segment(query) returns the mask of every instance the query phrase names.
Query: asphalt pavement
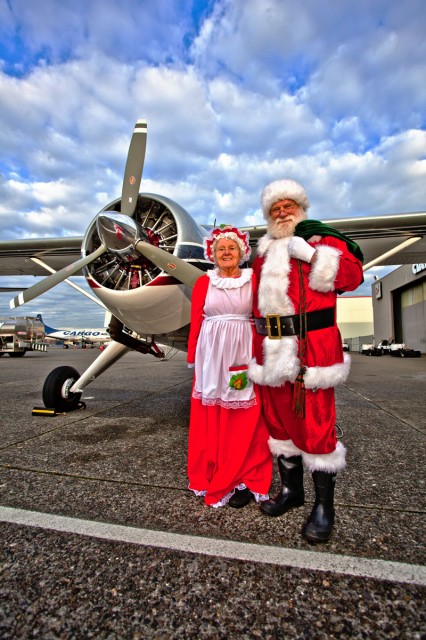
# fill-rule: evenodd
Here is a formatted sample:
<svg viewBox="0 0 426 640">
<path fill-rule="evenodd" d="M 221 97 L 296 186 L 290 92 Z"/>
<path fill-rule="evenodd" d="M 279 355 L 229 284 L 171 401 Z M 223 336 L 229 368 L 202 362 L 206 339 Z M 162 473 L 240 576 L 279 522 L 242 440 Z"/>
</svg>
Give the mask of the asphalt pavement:
<svg viewBox="0 0 426 640">
<path fill-rule="evenodd" d="M 336 524 L 331 540 L 325 545 L 309 545 L 300 534 L 313 502 L 312 479 L 306 474 L 306 505 L 276 519 L 265 516 L 254 503 L 242 509 L 211 509 L 187 490 L 186 467 L 187 432 L 192 374 L 181 352 L 164 362 L 131 351 L 84 390 L 85 409 L 50 418 L 30 415 L 33 407 L 41 405 L 41 390 L 45 376 L 58 365 L 73 365 L 81 374 L 100 352 L 96 350 L 50 348 L 48 353 L 29 353 L 23 358 L 0 357 L 1 409 L 0 478 L 1 580 L 0 638 L 190 639 L 389 638 L 425 640 L 426 636 L 426 577 L 425 512 L 426 356 L 416 359 L 352 355 L 353 362 L 349 381 L 337 391 L 338 432 L 347 449 L 348 468 L 338 476 L 336 487 Z M 278 488 L 276 469 L 271 494 Z"/>
</svg>

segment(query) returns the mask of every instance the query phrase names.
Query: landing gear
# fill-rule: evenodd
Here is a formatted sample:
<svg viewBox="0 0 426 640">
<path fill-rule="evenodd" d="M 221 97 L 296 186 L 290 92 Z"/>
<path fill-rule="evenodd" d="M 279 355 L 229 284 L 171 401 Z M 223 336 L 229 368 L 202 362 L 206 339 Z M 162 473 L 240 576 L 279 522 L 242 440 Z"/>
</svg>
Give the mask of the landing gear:
<svg viewBox="0 0 426 640">
<path fill-rule="evenodd" d="M 72 411 L 78 408 L 80 403 L 81 393 L 70 393 L 69 390 L 75 381 L 79 379 L 80 375 L 74 368 L 67 366 L 61 366 L 53 370 L 47 377 L 44 384 L 42 394 L 43 402 L 46 407 L 56 409 L 57 411 L 66 412 Z"/>
</svg>

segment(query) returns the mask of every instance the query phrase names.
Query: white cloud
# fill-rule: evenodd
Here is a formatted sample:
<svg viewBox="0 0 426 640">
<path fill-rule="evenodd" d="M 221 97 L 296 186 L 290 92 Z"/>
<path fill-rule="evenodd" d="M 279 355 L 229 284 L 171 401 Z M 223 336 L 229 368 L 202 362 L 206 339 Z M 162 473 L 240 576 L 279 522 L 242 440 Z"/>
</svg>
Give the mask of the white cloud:
<svg viewBox="0 0 426 640">
<path fill-rule="evenodd" d="M 185 11 L 189 3 L 181 3 L 174 0 L 107 0 L 62 0 L 39 0 L 35 3 L 30 3 L 25 0 L 11 0 L 1 4 L 1 33 L 5 45 L 13 52 L 14 38 L 18 38 L 21 60 L 16 67 L 27 66 L 31 55 L 49 64 L 61 62 L 72 55 L 81 59 L 88 57 L 91 51 L 96 50 L 121 61 L 145 59 L 153 63 L 163 62 L 183 55 L 185 38 L 191 35 L 193 28 L 190 12 Z"/>
<path fill-rule="evenodd" d="M 120 195 L 127 151 L 135 119 L 148 119 L 148 143 L 141 190 L 160 193 L 179 202 L 201 223 L 264 224 L 259 205 L 260 191 L 268 181 L 287 176 L 302 182 L 310 195 L 312 217 L 329 218 L 425 210 L 426 193 L 425 122 L 426 103 L 424 22 L 426 6 L 421 0 L 340 1 L 327 8 L 316 0 L 221 0 L 187 3 L 172 0 L 148 0 L 38 1 L 11 0 L 0 5 L 0 31 L 4 60 L 0 64 L 0 234 L 5 238 L 83 234 L 96 212 Z"/>
</svg>

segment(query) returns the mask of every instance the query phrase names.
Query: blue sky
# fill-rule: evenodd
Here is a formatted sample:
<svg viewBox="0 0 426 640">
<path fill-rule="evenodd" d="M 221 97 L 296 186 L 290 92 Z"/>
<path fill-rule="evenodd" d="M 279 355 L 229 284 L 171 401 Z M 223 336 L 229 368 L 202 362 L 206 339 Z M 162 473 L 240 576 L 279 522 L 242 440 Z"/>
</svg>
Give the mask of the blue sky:
<svg viewBox="0 0 426 640">
<path fill-rule="evenodd" d="M 171 197 L 188 210 L 199 223 L 225 222 L 246 225 L 263 222 L 258 201 L 263 186 L 271 180 L 287 177 L 303 182 L 311 202 L 310 216 L 318 219 L 425 211 L 426 189 L 426 39 L 426 4 L 421 0 L 327 0 L 200 0 L 0 0 L 0 233 L 2 239 L 82 235 L 97 212 L 121 193 L 121 183 L 133 124 L 139 117 L 148 119 L 148 144 L 141 189 Z M 104 312 L 63 284 L 19 310 L 20 316 L 41 312 L 50 324 L 88 326 L 102 325 Z M 0 294 L 0 315 L 9 315 L 9 294 Z M 375 271 L 367 274 L 362 293 L 367 293 Z M 12 285 L 11 279 L 0 278 L 2 286 Z M 31 284 L 35 279 L 21 279 L 23 284 Z"/>
</svg>

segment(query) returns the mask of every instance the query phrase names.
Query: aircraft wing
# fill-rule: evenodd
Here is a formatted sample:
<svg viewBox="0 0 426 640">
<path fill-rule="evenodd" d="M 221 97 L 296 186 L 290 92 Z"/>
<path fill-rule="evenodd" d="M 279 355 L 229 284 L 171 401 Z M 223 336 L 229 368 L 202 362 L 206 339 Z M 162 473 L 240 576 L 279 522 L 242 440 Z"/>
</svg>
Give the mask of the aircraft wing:
<svg viewBox="0 0 426 640">
<path fill-rule="evenodd" d="M 81 257 L 81 248 L 83 237 L 64 237 L 0 241 L 0 276 L 32 275 L 35 276 L 46 276 L 46 269 L 33 262 L 30 258 L 34 257 L 38 258 L 57 271 L 77 260 Z M 82 275 L 81 271 L 75 275 Z"/>
<path fill-rule="evenodd" d="M 369 217 L 359 217 L 322 220 L 327 224 L 347 235 L 357 242 L 364 253 L 364 266 L 376 266 L 424 263 L 426 256 L 426 211 L 418 213 L 405 213 L 392 215 Z M 243 231 L 249 231 L 251 244 L 255 246 L 258 238 L 266 233 L 266 225 L 257 227 L 245 227 Z"/>
<path fill-rule="evenodd" d="M 324 222 L 346 234 L 359 244 L 363 252 L 365 266 L 376 266 L 423 263 L 426 256 L 426 212 L 389 215 L 332 219 L 323 220 Z M 0 241 L 0 276 L 32 275 L 37 276 L 46 276 L 46 270 L 32 261 L 31 257 L 38 258 L 57 271 L 81 257 L 80 251 L 83 237 L 52 238 Z M 250 232 L 251 245 L 255 247 L 258 239 L 266 232 L 266 226 L 243 227 L 242 230 Z"/>
</svg>

